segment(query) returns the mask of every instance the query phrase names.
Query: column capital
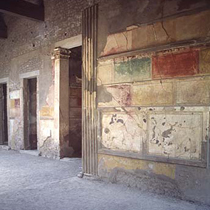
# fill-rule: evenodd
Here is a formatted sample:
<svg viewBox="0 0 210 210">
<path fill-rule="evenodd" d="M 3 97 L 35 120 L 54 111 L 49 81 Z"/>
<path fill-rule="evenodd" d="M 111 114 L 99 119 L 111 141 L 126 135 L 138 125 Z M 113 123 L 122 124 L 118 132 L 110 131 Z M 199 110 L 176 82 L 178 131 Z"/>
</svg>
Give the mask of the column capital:
<svg viewBox="0 0 210 210">
<path fill-rule="evenodd" d="M 65 48 L 58 47 L 56 48 L 55 48 L 53 53 L 52 54 L 51 60 L 52 58 L 53 60 L 56 59 L 69 59 L 71 52 L 70 50 Z"/>
</svg>

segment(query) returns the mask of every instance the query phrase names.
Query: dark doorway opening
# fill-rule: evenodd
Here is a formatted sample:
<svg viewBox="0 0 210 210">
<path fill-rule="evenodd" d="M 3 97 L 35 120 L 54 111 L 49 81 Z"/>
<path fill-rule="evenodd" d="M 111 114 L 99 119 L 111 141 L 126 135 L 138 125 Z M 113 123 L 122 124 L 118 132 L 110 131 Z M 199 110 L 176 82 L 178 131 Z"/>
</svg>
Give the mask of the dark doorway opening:
<svg viewBox="0 0 210 210">
<path fill-rule="evenodd" d="M 69 106 L 70 104 L 69 111 L 70 109 L 69 118 L 69 147 L 73 148 L 73 153 L 70 157 L 81 157 L 82 153 L 82 47 L 80 46 L 81 47 L 72 48 L 69 63 L 69 94 L 70 92 L 69 101 Z"/>
<path fill-rule="evenodd" d="M 24 82 L 24 90 L 25 88 L 24 95 L 24 137 L 25 149 L 30 150 L 37 150 L 37 79 L 35 78 L 31 78 L 33 79 L 25 79 Z"/>
<path fill-rule="evenodd" d="M 8 145 L 8 127 L 7 110 L 7 84 L 0 84 L 0 145 Z"/>
</svg>

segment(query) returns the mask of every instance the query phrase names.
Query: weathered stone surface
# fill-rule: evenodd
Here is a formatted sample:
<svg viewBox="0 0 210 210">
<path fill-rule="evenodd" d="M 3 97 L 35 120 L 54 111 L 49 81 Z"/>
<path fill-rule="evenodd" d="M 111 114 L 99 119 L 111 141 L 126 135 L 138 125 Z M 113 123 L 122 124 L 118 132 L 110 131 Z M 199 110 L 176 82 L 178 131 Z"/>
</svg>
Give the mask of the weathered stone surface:
<svg viewBox="0 0 210 210">
<path fill-rule="evenodd" d="M 177 81 L 177 102 L 178 104 L 197 105 L 209 105 L 210 101 L 210 91 L 209 87 L 210 83 L 210 80 L 206 80 L 200 79 L 198 80 L 193 80 Z"/>
<path fill-rule="evenodd" d="M 175 33 L 176 35 L 176 41 L 178 41 L 192 39 L 209 37 L 209 30 L 210 24 L 209 20 L 210 12 L 209 10 L 195 14 L 187 16 L 183 16 L 171 21 L 174 22 L 175 27 L 176 31 Z"/>
<path fill-rule="evenodd" d="M 199 70 L 200 74 L 210 74 L 210 49 L 204 49 L 206 50 L 202 50 L 200 51 L 200 55 L 199 59 L 200 61 Z"/>
<path fill-rule="evenodd" d="M 38 142 L 38 146 L 41 147 L 43 146 L 44 142 L 47 138 L 53 138 L 53 134 L 54 124 L 53 120 L 41 120 L 39 121 L 40 125 L 40 129 L 41 129 L 40 135 L 41 133 L 40 138 L 40 142 Z"/>
<path fill-rule="evenodd" d="M 162 44 L 165 44 L 173 40 L 168 39 L 168 36 L 161 23 L 159 21 L 158 23 L 150 24 L 151 25 L 142 26 L 138 28 L 133 30 L 132 35 L 132 49 L 139 49 Z M 172 34 L 174 32 L 172 26 L 171 28 L 171 24 L 167 24 L 168 27 L 168 31 L 172 30 Z M 140 37 L 142 38 L 139 38 Z"/>
<path fill-rule="evenodd" d="M 20 116 L 20 99 L 10 99 L 10 116 L 11 118 L 15 118 Z"/>
<path fill-rule="evenodd" d="M 149 154 L 175 158 L 200 160 L 201 156 L 202 131 L 203 130 L 202 123 L 203 122 L 202 118 L 202 114 L 198 113 L 192 113 L 161 113 L 151 114 L 149 118 L 148 131 L 149 134 L 148 139 Z"/>
<path fill-rule="evenodd" d="M 50 107 L 53 107 L 54 105 L 54 85 L 51 85 L 49 88 L 49 92 L 48 92 L 46 100 L 46 104 Z"/>
<path fill-rule="evenodd" d="M 198 51 L 188 51 L 190 52 L 186 52 L 175 54 L 168 54 L 159 56 L 155 56 L 154 55 L 152 65 L 153 63 L 153 78 L 168 78 L 175 77 L 192 76 L 198 73 L 198 65 L 199 60 Z"/>
<path fill-rule="evenodd" d="M 52 158 L 58 158 L 60 154 L 59 153 L 59 141 L 54 141 L 54 131 L 53 133 L 54 127 L 54 121 L 52 120 L 41 120 L 39 121 L 40 129 L 40 134 L 38 144 L 38 149 L 41 155 L 45 157 Z"/>
<path fill-rule="evenodd" d="M 151 26 L 143 26 L 133 30 L 132 35 L 132 49 L 144 48 L 145 47 L 151 45 L 151 44 L 148 39 L 148 31 Z"/>
<path fill-rule="evenodd" d="M 62 43 L 59 41 L 81 34 L 81 22 L 82 10 L 88 6 L 88 2 L 86 1 L 75 2 L 63 1 L 64 2 L 45 1 L 45 18 L 46 22 L 40 23 L 34 22 L 30 20 L 15 18 L 7 15 L 7 21 L 8 25 L 13 24 L 15 20 L 15 27 L 12 26 L 13 30 L 10 33 L 8 39 L 0 40 L 1 49 L 0 60 L 0 77 L 9 77 L 9 82 L 8 87 L 10 91 L 16 90 L 20 89 L 20 79 L 19 75 L 23 73 L 29 73 L 33 71 L 41 71 L 38 80 L 38 86 L 39 86 L 37 106 L 39 115 L 41 112 L 42 118 L 51 117 L 53 116 L 52 110 L 47 110 L 48 108 L 41 109 L 44 107 L 54 107 L 54 73 L 51 58 L 51 54 L 57 41 L 60 45 Z M 13 123 L 15 128 L 11 130 L 10 139 L 13 143 L 13 149 L 19 149 L 19 140 L 23 141 L 23 126 L 18 125 L 24 119 L 15 119 Z M 43 132 L 42 125 L 38 123 L 39 135 Z M 53 153 L 52 149 L 49 149 L 49 153 Z M 65 88 L 61 90 L 65 93 Z M 11 117 L 17 114 L 13 113 Z M 14 143 L 17 139 L 18 142 Z M 5 49 L 11 49 L 9 51 Z M 49 140 L 53 142 L 53 139 Z M 51 147 L 50 143 L 48 147 Z M 20 113 L 22 116 L 22 111 Z M 9 99 L 8 102 L 10 104 Z M 64 112 L 64 116 L 66 116 Z"/>
<path fill-rule="evenodd" d="M 18 90 L 14 90 L 16 91 L 11 91 L 9 94 L 10 99 L 16 99 L 20 98 L 20 91 Z"/>
<path fill-rule="evenodd" d="M 143 1 L 141 0 L 125 1 L 121 4 L 116 0 L 112 0 L 100 7 L 101 13 L 99 17 L 99 25 L 103 25 L 103 27 L 99 27 L 99 33 L 100 37 L 103 37 L 102 42 L 99 43 L 100 47 L 99 53 L 103 50 L 106 43 L 106 39 L 107 35 L 117 33 L 120 31 L 124 31 L 127 27 L 128 30 L 137 27 L 140 25 L 145 25 L 159 20 L 168 18 L 169 20 L 173 18 L 178 15 L 183 15 L 185 18 L 186 16 L 185 12 L 189 14 L 193 9 L 194 14 L 196 11 L 202 11 L 202 7 L 207 9 L 209 2 L 204 0 L 195 1 L 186 0 L 188 1 L 182 0 L 167 0 L 163 2 L 162 0 L 150 1 L 147 0 Z M 175 36 L 177 28 L 176 30 L 172 33 L 167 32 L 171 35 L 170 36 L 174 34 Z M 163 21 L 165 27 L 169 32 L 169 29 L 165 25 L 165 21 Z M 158 38 L 161 39 L 160 35 Z M 123 13 L 123 18 L 121 17 Z"/>
<path fill-rule="evenodd" d="M 159 46 L 162 44 L 167 44 L 175 42 L 188 40 L 197 39 L 209 37 L 209 29 L 210 25 L 209 20 L 210 12 L 208 11 L 199 13 L 167 20 L 161 22 L 157 22 L 153 24 L 145 25 L 133 29 L 129 31 L 125 31 L 117 34 L 113 34 L 108 36 L 106 46 L 102 55 L 114 54 L 132 49 L 132 50 L 136 49 L 140 49 L 155 46 Z M 116 36 L 119 40 L 120 44 L 116 42 Z M 120 39 L 118 37 L 125 37 Z"/>
<path fill-rule="evenodd" d="M 111 86 L 104 86 L 98 87 L 98 105 L 99 107 L 114 106 L 130 106 L 131 104 L 131 86 L 129 85 L 115 85 Z"/>
<path fill-rule="evenodd" d="M 104 176 L 109 176 L 109 173 L 115 168 L 122 168 L 126 170 L 136 170 L 140 169 L 141 170 L 145 170 L 150 171 L 156 174 L 163 175 L 173 179 L 175 178 L 175 170 L 176 166 L 171 164 L 161 163 L 156 162 L 148 161 L 141 160 L 128 158 L 124 157 L 120 157 L 108 155 L 99 154 L 99 175 Z"/>
<path fill-rule="evenodd" d="M 40 117 L 54 117 L 54 108 L 53 107 L 43 106 L 41 110 L 40 111 Z"/>
<path fill-rule="evenodd" d="M 98 85 L 107 84 L 112 84 L 114 81 L 114 64 L 113 60 L 111 60 L 107 62 L 101 62 L 98 67 L 97 81 Z"/>
<path fill-rule="evenodd" d="M 131 152 L 140 152 L 140 151 L 142 147 L 142 143 L 146 138 L 146 116 L 143 114 L 137 114 L 130 112 L 132 113 L 109 113 L 103 114 L 102 119 L 102 140 L 101 142 L 103 147 L 106 148 L 116 150 L 126 151 Z"/>
<path fill-rule="evenodd" d="M 135 57 L 137 58 L 128 58 L 123 61 L 115 62 L 115 63 L 114 82 L 118 83 L 119 82 L 129 82 L 140 81 L 151 78 L 151 62 L 150 58 L 144 57 L 145 58 L 141 58 Z"/>
<path fill-rule="evenodd" d="M 9 96 L 10 100 L 9 101 L 10 105 L 9 108 L 10 118 L 13 118 L 20 117 L 20 92 L 21 91 L 18 90 L 10 92 Z"/>
<path fill-rule="evenodd" d="M 143 84 L 135 85 L 132 86 L 132 105 L 145 105 L 149 106 L 164 105 L 172 105 L 174 101 L 173 96 L 173 84 L 170 82 L 165 82 L 161 83 L 158 81 L 159 82 L 147 83 Z"/>
<path fill-rule="evenodd" d="M 23 149 L 23 141 L 22 137 L 23 135 L 22 130 L 23 126 L 22 121 L 20 117 L 16 117 L 14 118 L 10 118 L 9 123 L 10 127 L 9 125 L 9 139 L 10 141 L 8 143 L 11 148 L 12 149 L 14 150 L 18 150 Z"/>
<path fill-rule="evenodd" d="M 109 35 L 107 38 L 107 42 L 103 52 L 102 51 L 102 55 L 105 55 L 117 53 L 125 51 L 131 50 L 132 38 L 132 31 L 125 31 L 125 32 Z"/>
</svg>

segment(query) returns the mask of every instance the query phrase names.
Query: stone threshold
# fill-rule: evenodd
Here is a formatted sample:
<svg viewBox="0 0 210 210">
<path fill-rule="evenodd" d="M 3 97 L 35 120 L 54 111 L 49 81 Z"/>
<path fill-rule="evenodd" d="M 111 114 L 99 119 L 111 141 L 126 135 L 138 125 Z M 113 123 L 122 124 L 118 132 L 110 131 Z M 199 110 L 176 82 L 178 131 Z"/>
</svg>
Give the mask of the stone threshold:
<svg viewBox="0 0 210 210">
<path fill-rule="evenodd" d="M 0 145 L 0 149 L 5 150 L 10 150 L 11 148 L 7 145 Z"/>
<path fill-rule="evenodd" d="M 35 156 L 39 156 L 39 151 L 37 150 L 20 150 L 19 152 L 22 154 L 26 154 Z"/>
</svg>

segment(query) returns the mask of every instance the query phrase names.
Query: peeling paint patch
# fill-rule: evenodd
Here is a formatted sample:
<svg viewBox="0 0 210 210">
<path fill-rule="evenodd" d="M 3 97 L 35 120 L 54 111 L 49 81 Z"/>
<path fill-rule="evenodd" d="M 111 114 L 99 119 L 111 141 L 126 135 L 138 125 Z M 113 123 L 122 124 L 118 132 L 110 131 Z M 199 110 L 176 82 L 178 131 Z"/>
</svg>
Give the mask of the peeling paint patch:
<svg viewBox="0 0 210 210">
<path fill-rule="evenodd" d="M 114 34 L 111 35 L 107 37 L 107 42 L 103 52 L 102 51 L 102 55 L 114 54 L 117 53 L 129 50 L 131 50 L 132 35 L 132 31 L 125 31 L 125 32 Z"/>
<path fill-rule="evenodd" d="M 54 107 L 54 85 L 51 85 L 49 89 L 49 91 L 46 99 L 46 103 L 47 105 L 52 107 L 53 105 Z"/>
<path fill-rule="evenodd" d="M 198 62 L 199 60 L 198 51 L 193 51 L 176 54 L 171 54 L 156 56 L 153 57 L 153 63 L 152 61 L 153 67 L 153 78 L 160 78 L 158 79 L 164 78 L 179 77 L 188 76 L 192 76 L 198 73 Z"/>
<path fill-rule="evenodd" d="M 132 105 L 147 105 L 151 106 L 160 105 L 172 105 L 173 103 L 173 87 L 172 83 L 168 82 L 163 82 L 161 85 L 160 82 L 156 82 L 158 83 L 148 83 L 140 85 L 133 85 L 132 88 Z"/>
<path fill-rule="evenodd" d="M 40 120 L 40 135 L 38 143 L 38 149 L 40 153 L 40 155 L 45 156 L 43 157 L 55 158 L 59 157 L 59 141 L 55 141 L 54 138 L 54 120 Z"/>
<path fill-rule="evenodd" d="M 201 80 L 192 80 L 178 81 L 177 84 L 177 102 L 178 104 L 197 105 L 208 105 L 210 102 L 210 92 L 209 90 L 210 80 L 205 80 L 199 79 Z"/>
<path fill-rule="evenodd" d="M 14 91 L 11 91 L 9 94 L 10 99 L 16 99 L 20 98 L 20 91 L 18 90 Z"/>
<path fill-rule="evenodd" d="M 114 54 L 131 50 L 140 49 L 150 47 L 159 46 L 163 44 L 167 44 L 182 41 L 194 39 L 204 39 L 209 36 L 209 29 L 210 25 L 209 18 L 210 13 L 209 10 L 195 14 L 180 17 L 160 22 L 155 22 L 157 23 L 147 25 L 143 25 L 137 28 L 133 26 L 129 31 L 125 31 L 120 33 L 112 34 L 108 36 L 105 48 L 101 54 L 101 56 L 107 55 Z M 170 8 L 172 3 L 170 0 Z M 164 13 L 168 13 L 165 10 Z"/>
<path fill-rule="evenodd" d="M 22 126 L 23 128 L 22 121 L 19 116 L 18 118 L 16 115 L 16 117 L 12 119 L 10 117 L 9 124 L 10 122 L 9 133 L 9 140 L 10 138 L 9 146 L 14 150 L 18 150 L 23 149 L 22 131 Z"/>
<path fill-rule="evenodd" d="M 97 81 L 98 85 L 107 84 L 112 84 L 114 79 L 114 64 L 112 59 L 108 64 L 106 62 L 100 63 L 97 69 Z"/>
<path fill-rule="evenodd" d="M 168 39 L 168 36 L 166 32 L 163 28 L 161 23 L 159 22 L 157 22 L 157 23 L 139 27 L 138 28 L 133 30 L 132 37 L 132 49 L 139 49 L 157 45 L 169 43 L 170 41 L 174 41 L 174 38 Z M 174 25 L 169 23 L 165 23 L 164 21 L 164 26 L 165 24 L 168 32 L 168 33 L 173 34 L 174 30 Z"/>
<path fill-rule="evenodd" d="M 98 86 L 97 89 L 97 97 L 98 95 L 97 99 L 99 104 L 103 103 L 107 103 L 112 101 L 112 94 L 109 92 L 108 92 L 106 87 L 102 85 L 100 86 Z"/>
<path fill-rule="evenodd" d="M 135 152 L 139 152 L 141 148 L 142 141 L 146 139 L 146 135 L 145 131 L 147 126 L 143 121 L 144 117 L 145 118 L 144 114 L 138 114 L 132 113 L 127 114 L 125 113 L 107 113 L 102 115 L 102 139 L 101 144 L 102 142 L 103 147 L 110 149 L 125 151 Z"/>
<path fill-rule="evenodd" d="M 187 159 L 200 160 L 201 156 L 202 131 L 202 114 L 194 112 L 196 113 L 174 114 L 161 113 L 151 114 L 149 118 L 148 133 L 149 131 L 149 140 L 148 144 L 149 150 L 149 154 L 170 157 L 174 158 Z"/>
<path fill-rule="evenodd" d="M 102 107 L 105 106 L 130 106 L 131 104 L 131 89 L 130 85 L 115 85 L 111 86 L 107 86 L 105 87 L 99 86 L 98 93 L 98 105 Z"/>
<path fill-rule="evenodd" d="M 111 171 L 116 168 L 122 168 L 126 170 L 144 170 L 151 171 L 156 174 L 163 175 L 164 175 L 170 178 L 175 179 L 175 172 L 176 166 L 172 164 L 162 163 L 155 162 L 142 160 L 128 158 L 124 157 L 120 157 L 108 155 L 105 155 L 99 154 L 98 160 L 99 162 L 99 175 L 103 177 L 104 177 L 108 176 Z"/>
</svg>

